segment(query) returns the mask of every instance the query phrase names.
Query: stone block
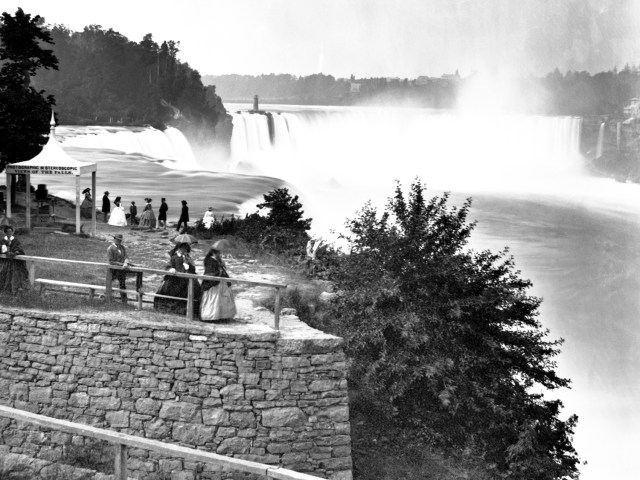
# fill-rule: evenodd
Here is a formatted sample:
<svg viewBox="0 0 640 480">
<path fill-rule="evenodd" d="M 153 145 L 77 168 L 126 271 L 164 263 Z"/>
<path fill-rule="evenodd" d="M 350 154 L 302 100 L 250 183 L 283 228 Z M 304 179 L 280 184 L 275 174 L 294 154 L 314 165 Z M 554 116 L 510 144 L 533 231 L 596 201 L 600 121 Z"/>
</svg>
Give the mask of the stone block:
<svg viewBox="0 0 640 480">
<path fill-rule="evenodd" d="M 168 423 L 160 419 L 155 419 L 151 421 L 144 424 L 144 428 L 145 436 L 152 439 L 158 439 L 162 440 L 168 438 L 171 432 L 171 425 Z"/>
<path fill-rule="evenodd" d="M 244 388 L 242 385 L 235 384 L 229 385 L 221 389 L 220 392 L 224 402 L 232 402 L 236 400 L 244 399 Z"/>
<path fill-rule="evenodd" d="M 80 392 L 71 394 L 69 401 L 69 406 L 83 408 L 89 405 L 90 398 L 88 394 L 83 392 Z"/>
<path fill-rule="evenodd" d="M 220 444 L 216 450 L 216 453 L 224 455 L 241 454 L 248 454 L 250 450 L 251 446 L 251 440 L 244 438 L 239 438 L 225 438 Z"/>
<path fill-rule="evenodd" d="M 200 446 L 212 441 L 216 432 L 216 426 L 208 426 L 178 422 L 173 425 L 172 434 L 173 439 L 187 444 Z"/>
<path fill-rule="evenodd" d="M 202 415 L 203 423 L 206 425 L 213 425 L 218 426 L 228 424 L 230 415 L 228 412 L 221 408 L 214 408 L 212 409 L 202 409 Z"/>
<path fill-rule="evenodd" d="M 254 428 L 256 425 L 256 420 L 255 416 L 253 412 L 232 412 L 230 415 L 229 423 L 233 426 L 240 428 Z"/>
<path fill-rule="evenodd" d="M 130 413 L 127 411 L 111 411 L 106 413 L 105 418 L 106 422 L 112 427 L 119 428 L 125 428 L 129 427 L 129 417 Z"/>
<path fill-rule="evenodd" d="M 194 423 L 201 423 L 202 419 L 201 410 L 199 406 L 190 403 L 174 401 L 164 401 L 159 413 L 159 417 L 163 419 Z"/>
<path fill-rule="evenodd" d="M 29 391 L 29 402 L 34 403 L 43 403 L 47 404 L 51 402 L 52 394 L 52 387 L 31 387 Z"/>
<path fill-rule="evenodd" d="M 273 408 L 262 411 L 262 419 L 261 424 L 265 427 L 293 427 L 305 425 L 307 422 L 307 417 L 301 409 L 296 407 L 284 407 L 280 408 Z"/>
<path fill-rule="evenodd" d="M 148 398 L 139 398 L 135 403 L 135 409 L 139 414 L 150 415 L 154 416 L 158 414 L 162 405 L 160 401 Z"/>
</svg>

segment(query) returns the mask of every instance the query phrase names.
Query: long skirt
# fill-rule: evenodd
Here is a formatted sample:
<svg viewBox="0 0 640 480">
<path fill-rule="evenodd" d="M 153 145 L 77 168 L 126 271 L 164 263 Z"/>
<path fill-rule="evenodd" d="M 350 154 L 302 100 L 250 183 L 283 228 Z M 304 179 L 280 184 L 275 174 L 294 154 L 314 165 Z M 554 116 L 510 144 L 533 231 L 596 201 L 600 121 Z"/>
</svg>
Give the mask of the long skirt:
<svg viewBox="0 0 640 480">
<path fill-rule="evenodd" d="M 157 292 L 157 294 L 188 299 L 188 283 L 190 279 L 170 276 L 165 276 L 163 283 Z M 154 300 L 154 309 L 165 312 L 185 315 L 187 310 L 187 302 L 183 300 L 155 297 Z M 201 288 L 198 282 L 194 280 L 194 315 L 198 316 L 200 305 Z"/>
<path fill-rule="evenodd" d="M 235 303 L 234 295 L 227 282 L 220 282 L 218 286 L 212 287 L 202 293 L 200 308 L 200 319 L 204 321 L 211 320 L 231 319 L 236 315 L 237 311 Z"/>
<path fill-rule="evenodd" d="M 156 219 L 155 215 L 151 209 L 143 211 L 144 212 L 140 215 L 139 226 L 142 227 L 146 227 L 155 228 L 156 226 Z"/>
<path fill-rule="evenodd" d="M 15 293 L 20 289 L 28 287 L 28 272 L 25 261 L 20 260 L 4 259 L 0 259 L 0 292 L 16 294 Z"/>
</svg>

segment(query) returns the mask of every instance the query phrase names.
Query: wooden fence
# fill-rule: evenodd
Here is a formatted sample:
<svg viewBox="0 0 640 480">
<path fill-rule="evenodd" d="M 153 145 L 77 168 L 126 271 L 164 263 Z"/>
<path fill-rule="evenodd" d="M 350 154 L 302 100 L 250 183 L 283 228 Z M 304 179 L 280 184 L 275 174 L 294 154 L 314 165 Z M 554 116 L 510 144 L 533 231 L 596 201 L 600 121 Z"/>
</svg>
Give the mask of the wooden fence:
<svg viewBox="0 0 640 480">
<path fill-rule="evenodd" d="M 186 316 L 189 320 L 194 318 L 194 282 L 202 279 L 222 281 L 238 284 L 243 283 L 258 286 L 275 288 L 274 329 L 279 330 L 281 289 L 286 289 L 288 285 L 269 282 L 260 282 L 235 278 L 218 277 L 183 273 L 170 273 L 170 271 L 137 266 L 124 267 L 105 263 L 23 255 L 17 255 L 12 259 L 25 261 L 29 275 L 29 282 L 33 287 L 37 284 L 44 286 L 52 286 L 88 288 L 91 300 L 96 290 L 104 290 L 106 303 L 112 302 L 112 295 L 114 291 L 120 292 L 121 290 L 112 288 L 112 275 L 111 270 L 124 270 L 138 274 L 151 273 L 179 277 L 189 279 L 187 298 L 165 296 L 150 292 L 125 290 L 124 293 L 131 293 L 136 296 L 138 308 L 141 310 L 144 296 L 175 299 L 187 302 Z M 105 285 L 96 285 L 41 278 L 36 277 L 36 264 L 47 263 L 54 263 L 77 264 L 105 268 Z M 0 254 L 0 258 L 7 258 L 7 255 Z"/>
<path fill-rule="evenodd" d="M 216 465 L 229 470 L 262 475 L 268 479 L 289 480 L 317 480 L 317 477 L 278 467 L 230 457 L 153 440 L 53 418 L 20 410 L 0 405 L 0 416 L 14 419 L 23 422 L 72 434 L 80 435 L 106 441 L 115 445 L 115 471 L 114 480 L 127 480 L 127 447 L 143 449 L 176 458 Z"/>
</svg>

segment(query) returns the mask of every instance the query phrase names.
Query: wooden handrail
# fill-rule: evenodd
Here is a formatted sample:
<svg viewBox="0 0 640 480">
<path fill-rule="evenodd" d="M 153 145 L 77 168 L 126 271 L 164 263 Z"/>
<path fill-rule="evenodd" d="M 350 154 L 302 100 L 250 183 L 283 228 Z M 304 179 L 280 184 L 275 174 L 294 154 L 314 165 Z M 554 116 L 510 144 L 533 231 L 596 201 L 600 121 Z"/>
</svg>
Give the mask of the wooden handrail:
<svg viewBox="0 0 640 480">
<path fill-rule="evenodd" d="M 0 405 L 0 416 L 14 419 L 47 428 L 106 441 L 116 446 L 115 467 L 114 480 L 126 480 L 127 476 L 126 459 L 126 447 L 132 447 L 152 451 L 157 453 L 192 461 L 212 464 L 247 473 L 252 473 L 265 476 L 270 479 L 289 480 L 317 480 L 318 477 L 290 470 L 280 467 L 276 467 L 255 462 L 226 456 L 136 436 L 108 430 L 28 412 Z"/>
<path fill-rule="evenodd" d="M 177 272 L 171 273 L 170 271 L 133 265 L 125 267 L 120 265 L 113 265 L 108 263 L 87 261 L 25 255 L 16 255 L 8 258 L 7 254 L 0 254 L 0 258 L 4 258 L 23 261 L 27 263 L 30 284 L 34 286 L 35 278 L 35 264 L 39 262 L 78 264 L 106 268 L 106 287 L 105 296 L 108 302 L 111 298 L 111 274 L 110 270 L 125 270 L 129 272 L 148 273 L 153 273 L 189 279 L 189 290 L 188 297 L 184 299 L 187 303 L 187 318 L 192 319 L 194 314 L 193 307 L 194 293 L 193 282 L 196 280 L 204 280 L 225 281 L 231 283 L 243 283 L 253 285 L 269 287 L 276 289 L 276 298 L 274 312 L 274 326 L 275 330 L 279 330 L 280 290 L 288 288 L 286 284 L 281 284 L 270 282 L 261 282 L 236 278 L 184 273 Z M 138 304 L 141 309 L 141 296 L 145 292 L 139 292 L 138 297 Z"/>
<path fill-rule="evenodd" d="M 287 284 L 281 284 L 270 282 L 248 280 L 244 279 L 229 277 L 219 277 L 196 274 L 181 273 L 179 272 L 171 273 L 166 270 L 152 268 L 135 265 L 127 267 L 106 263 L 54 258 L 52 257 L 44 257 L 25 255 L 17 255 L 11 258 L 18 260 L 31 261 L 39 261 L 55 263 L 71 263 L 95 266 L 106 267 L 113 269 L 127 270 L 133 272 L 139 272 L 156 273 L 164 275 L 169 275 L 186 278 L 214 280 L 222 280 L 233 283 L 245 283 L 254 285 L 278 288 L 286 288 Z M 4 254 L 0 254 L 0 258 L 9 258 Z"/>
</svg>

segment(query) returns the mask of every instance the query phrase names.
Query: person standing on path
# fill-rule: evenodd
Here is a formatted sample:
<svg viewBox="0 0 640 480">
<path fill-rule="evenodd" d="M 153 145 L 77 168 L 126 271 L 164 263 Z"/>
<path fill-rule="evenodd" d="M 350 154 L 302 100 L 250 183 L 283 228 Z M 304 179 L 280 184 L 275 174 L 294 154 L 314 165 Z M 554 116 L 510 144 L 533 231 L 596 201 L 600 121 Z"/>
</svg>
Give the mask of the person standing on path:
<svg viewBox="0 0 640 480">
<path fill-rule="evenodd" d="M 109 191 L 105 191 L 102 200 L 102 210 L 104 223 L 106 223 L 108 219 L 108 215 L 110 212 L 110 201 L 108 197 L 109 193 Z"/>
<path fill-rule="evenodd" d="M 186 233 L 187 225 L 189 219 L 187 201 L 183 200 L 181 201 L 182 205 L 182 208 L 181 213 L 176 229 L 179 233 L 181 230 L 180 228 L 182 223 L 184 223 L 184 230 Z"/>
<path fill-rule="evenodd" d="M 122 290 L 126 290 L 126 277 L 129 272 L 127 271 L 128 267 L 133 266 L 128 257 L 126 249 L 122 243 L 123 241 L 123 234 L 113 234 L 113 241 L 108 247 L 107 252 L 108 264 L 113 265 L 123 266 L 125 269 L 110 269 L 111 273 L 111 282 L 117 279 L 119 283 L 120 292 L 122 303 L 127 304 L 127 294 Z M 142 272 L 133 272 L 132 274 L 136 275 L 136 290 L 139 291 L 142 285 Z"/>
<path fill-rule="evenodd" d="M 160 228 L 161 225 L 165 231 L 166 229 L 167 216 L 168 206 L 166 202 L 164 197 L 161 200 L 161 204 L 159 208 L 158 223 L 157 227 Z"/>
</svg>

